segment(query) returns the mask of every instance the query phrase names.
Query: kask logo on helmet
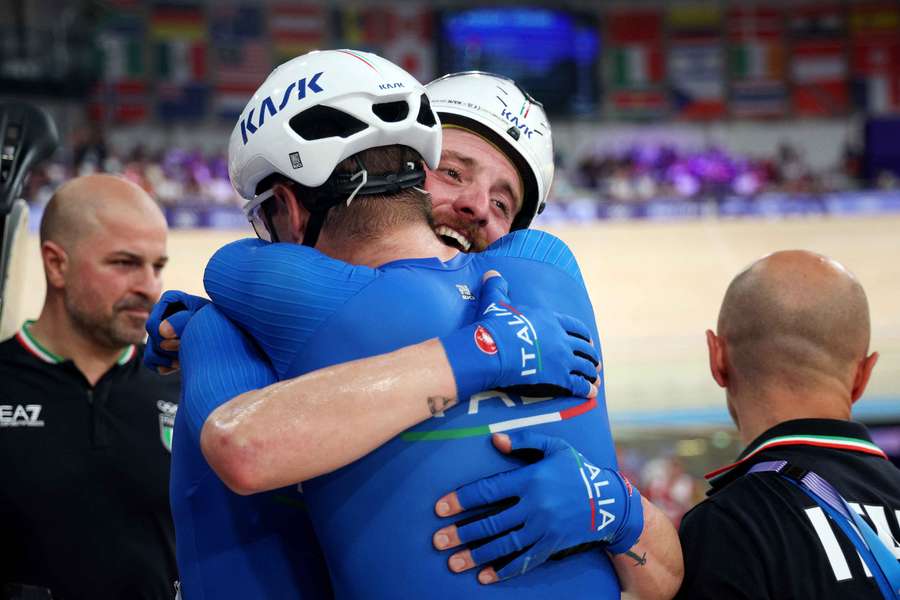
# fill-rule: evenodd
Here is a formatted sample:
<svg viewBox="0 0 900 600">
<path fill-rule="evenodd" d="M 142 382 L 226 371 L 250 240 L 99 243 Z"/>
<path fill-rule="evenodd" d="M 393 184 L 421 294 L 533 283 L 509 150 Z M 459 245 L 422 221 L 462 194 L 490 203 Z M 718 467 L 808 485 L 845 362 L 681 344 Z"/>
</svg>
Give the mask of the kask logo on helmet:
<svg viewBox="0 0 900 600">
<path fill-rule="evenodd" d="M 296 101 L 303 100 L 307 95 L 307 90 L 314 94 L 325 91 L 317 82 L 324 72 L 318 72 L 307 81 L 306 77 L 301 78 L 296 83 L 292 83 L 285 89 L 277 109 L 272 97 L 268 96 L 255 108 L 251 109 L 245 118 L 241 119 L 240 123 L 242 138 L 244 146 L 248 143 L 248 135 L 251 135 L 264 125 L 267 114 L 272 117 L 285 108 L 290 101 L 296 87 Z M 258 110 L 257 122 L 254 124 L 254 113 Z"/>
<path fill-rule="evenodd" d="M 504 108 L 501 112 L 501 116 L 504 118 L 525 135 L 529 139 L 531 139 L 532 134 L 535 133 L 539 135 L 543 135 L 543 133 L 537 130 L 531 128 L 524 122 L 520 123 L 518 116 L 512 113 L 508 108 Z"/>
</svg>

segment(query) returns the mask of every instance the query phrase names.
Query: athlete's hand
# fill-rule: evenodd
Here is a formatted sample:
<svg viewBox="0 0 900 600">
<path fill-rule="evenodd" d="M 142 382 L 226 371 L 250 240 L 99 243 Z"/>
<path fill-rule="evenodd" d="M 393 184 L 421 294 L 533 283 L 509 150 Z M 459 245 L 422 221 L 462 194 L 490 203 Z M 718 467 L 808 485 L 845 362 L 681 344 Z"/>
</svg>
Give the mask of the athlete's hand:
<svg viewBox="0 0 900 600">
<path fill-rule="evenodd" d="M 486 584 L 522 574 L 545 562 L 552 554 L 584 543 L 599 542 L 612 554 L 625 552 L 635 544 L 643 528 L 643 511 L 639 491 L 616 471 L 595 466 L 564 440 L 527 430 L 493 435 L 493 444 L 504 454 L 523 449 L 535 449 L 544 452 L 544 458 L 533 464 L 484 478 L 464 486 L 438 500 L 434 509 L 440 517 L 448 517 L 505 499 L 519 497 L 518 503 L 496 514 L 461 526 L 451 525 L 437 531 L 433 536 L 433 544 L 439 550 L 449 549 L 478 540 L 504 534 L 478 548 L 457 550 L 448 560 L 449 569 L 461 572 L 523 550 L 521 554 L 498 571 L 489 565 L 478 573 L 478 581 Z"/>
<path fill-rule="evenodd" d="M 182 332 L 193 314 L 210 302 L 206 299 L 175 290 L 171 290 L 164 293 L 152 310 L 147 322 L 148 341 L 144 354 L 144 365 L 165 375 L 176 371 L 180 368 L 178 354 Z"/>
<path fill-rule="evenodd" d="M 599 355 L 591 340 L 588 328 L 579 319 L 544 308 L 511 305 L 507 283 L 497 271 L 487 271 L 481 288 L 476 322 L 440 339 L 452 369 L 457 388 L 457 398 L 463 401 L 475 394 L 490 389 L 520 385 L 551 385 L 568 390 L 572 395 L 589 398 L 595 397 Z"/>
</svg>

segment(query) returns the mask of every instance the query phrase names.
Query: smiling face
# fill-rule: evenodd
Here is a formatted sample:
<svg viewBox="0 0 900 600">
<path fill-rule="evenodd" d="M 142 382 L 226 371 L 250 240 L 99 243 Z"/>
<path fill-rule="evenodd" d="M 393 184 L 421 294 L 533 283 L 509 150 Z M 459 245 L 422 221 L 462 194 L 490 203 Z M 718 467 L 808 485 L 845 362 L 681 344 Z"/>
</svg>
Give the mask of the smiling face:
<svg viewBox="0 0 900 600">
<path fill-rule="evenodd" d="M 465 251 L 480 251 L 508 232 L 517 213 L 522 205 L 523 185 L 518 172 L 506 155 L 480 136 L 461 128 L 444 128 L 443 133 L 443 148 L 438 168 L 427 172 L 425 188 L 431 195 L 435 231 L 445 243 Z"/>
</svg>

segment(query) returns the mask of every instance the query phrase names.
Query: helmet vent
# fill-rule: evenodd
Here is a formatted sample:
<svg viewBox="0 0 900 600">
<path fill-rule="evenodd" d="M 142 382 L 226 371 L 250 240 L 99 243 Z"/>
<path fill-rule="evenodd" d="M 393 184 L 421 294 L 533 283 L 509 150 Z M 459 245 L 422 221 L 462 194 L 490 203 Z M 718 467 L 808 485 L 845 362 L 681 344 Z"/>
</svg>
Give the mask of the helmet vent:
<svg viewBox="0 0 900 600">
<path fill-rule="evenodd" d="M 417 122 L 428 127 L 433 127 L 436 123 L 435 116 L 431 108 L 429 100 L 426 94 L 422 94 L 421 99 L 419 112 L 417 118 Z"/>
<path fill-rule="evenodd" d="M 397 101 L 375 104 L 371 107 L 374 113 L 385 122 L 399 122 L 405 119 L 409 112 L 409 106 L 405 100 Z"/>
<path fill-rule="evenodd" d="M 289 123 L 291 128 L 305 140 L 310 141 L 333 137 L 347 138 L 367 128 L 366 123 L 342 111 L 322 105 L 317 105 L 301 112 L 290 119 Z"/>
</svg>

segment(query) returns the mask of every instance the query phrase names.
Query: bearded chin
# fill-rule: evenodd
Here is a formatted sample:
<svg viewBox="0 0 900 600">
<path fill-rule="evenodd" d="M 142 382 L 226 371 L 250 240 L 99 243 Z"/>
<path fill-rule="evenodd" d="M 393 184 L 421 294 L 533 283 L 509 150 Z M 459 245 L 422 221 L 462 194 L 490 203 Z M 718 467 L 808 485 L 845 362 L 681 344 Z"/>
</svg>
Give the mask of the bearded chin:
<svg viewBox="0 0 900 600">
<path fill-rule="evenodd" d="M 66 308 L 71 321 L 83 336 L 93 341 L 98 345 L 112 349 L 117 349 L 133 344 L 140 344 L 144 338 L 143 322 L 139 327 L 132 324 L 133 319 L 119 311 L 113 309 L 111 314 L 104 314 L 97 311 L 93 311 L 81 306 L 70 298 L 66 298 Z"/>
<path fill-rule="evenodd" d="M 486 239 L 480 236 L 479 236 L 472 240 L 472 244 L 468 252 L 481 252 L 486 249 L 489 245 Z"/>
<path fill-rule="evenodd" d="M 471 244 L 468 250 L 464 252 L 471 253 L 476 253 L 481 252 L 487 248 L 490 245 L 486 238 L 477 230 L 469 231 L 469 239 Z"/>
</svg>

